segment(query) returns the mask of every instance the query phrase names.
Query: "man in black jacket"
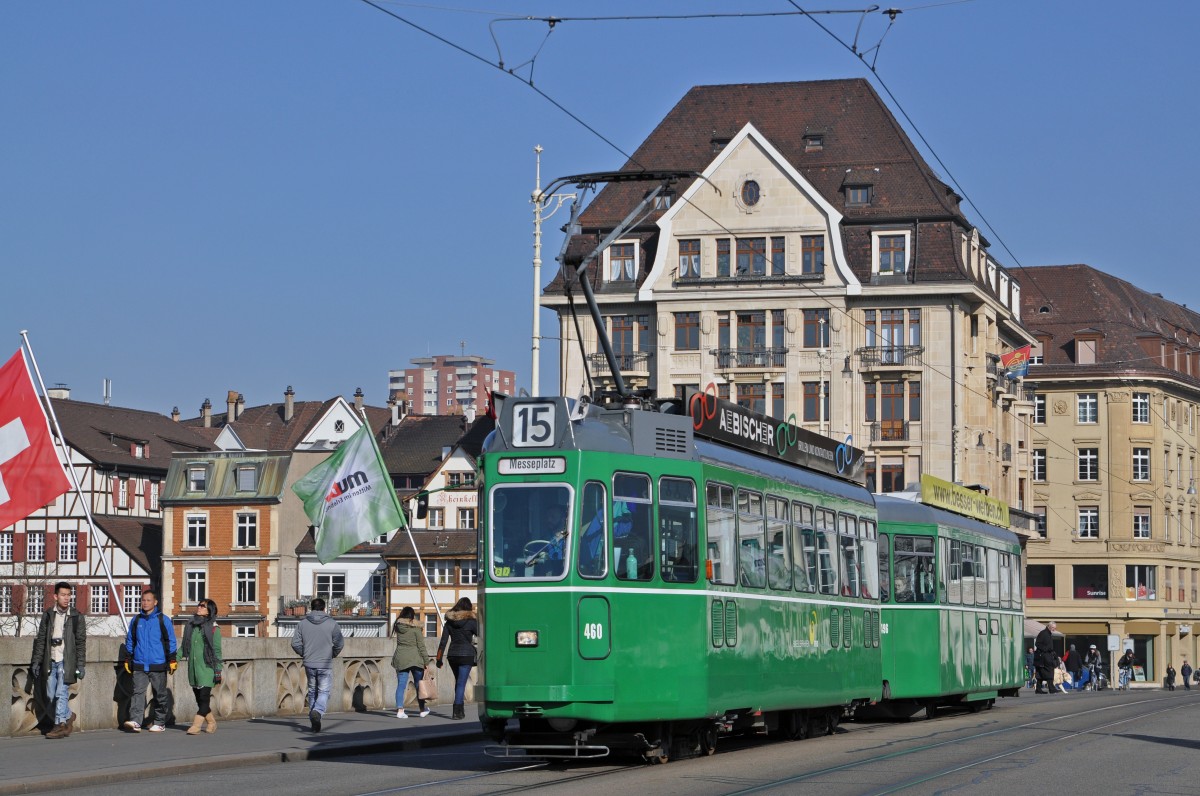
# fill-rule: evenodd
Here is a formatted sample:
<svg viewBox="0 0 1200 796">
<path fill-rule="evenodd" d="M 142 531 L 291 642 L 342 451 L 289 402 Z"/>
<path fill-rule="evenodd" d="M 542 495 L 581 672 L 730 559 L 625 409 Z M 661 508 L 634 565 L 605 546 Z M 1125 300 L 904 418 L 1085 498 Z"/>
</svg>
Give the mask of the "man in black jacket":
<svg viewBox="0 0 1200 796">
<path fill-rule="evenodd" d="M 51 739 L 60 739 L 70 735 L 77 717 L 69 708 L 69 685 L 84 678 L 86 662 L 86 626 L 84 618 L 71 604 L 73 590 L 70 583 L 63 581 L 55 584 L 55 603 L 43 614 L 34 642 L 31 668 L 35 681 L 46 675 L 45 685 L 48 704 L 54 711 L 55 726 L 45 736 Z"/>
<path fill-rule="evenodd" d="M 1052 621 L 1038 633 L 1035 639 L 1035 655 L 1037 670 L 1037 687 L 1034 693 L 1058 693 L 1054 690 L 1053 681 L 1053 671 L 1057 664 L 1055 652 L 1053 646 L 1053 633 L 1056 628 L 1056 622 Z M 1049 689 L 1043 687 L 1044 682 Z"/>
</svg>

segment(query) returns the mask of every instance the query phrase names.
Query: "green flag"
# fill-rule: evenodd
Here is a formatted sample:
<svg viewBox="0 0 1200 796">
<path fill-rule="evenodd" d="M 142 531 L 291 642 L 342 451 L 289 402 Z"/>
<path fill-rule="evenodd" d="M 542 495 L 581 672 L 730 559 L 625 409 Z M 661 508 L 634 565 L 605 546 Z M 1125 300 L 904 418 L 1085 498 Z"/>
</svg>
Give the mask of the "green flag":
<svg viewBox="0 0 1200 796">
<path fill-rule="evenodd" d="M 365 424 L 345 441 L 332 455 L 291 486 L 302 501 L 307 515 L 316 529 L 315 536 L 317 558 L 323 564 L 330 562 L 359 543 L 365 542 L 403 526 L 404 519 L 389 477 L 369 426 Z"/>
</svg>

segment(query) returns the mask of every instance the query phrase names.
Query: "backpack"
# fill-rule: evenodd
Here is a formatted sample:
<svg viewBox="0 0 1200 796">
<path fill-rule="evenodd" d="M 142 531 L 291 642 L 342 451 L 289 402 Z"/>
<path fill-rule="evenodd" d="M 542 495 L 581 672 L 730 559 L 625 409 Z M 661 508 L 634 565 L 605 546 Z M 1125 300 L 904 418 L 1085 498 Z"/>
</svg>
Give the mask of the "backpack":
<svg viewBox="0 0 1200 796">
<path fill-rule="evenodd" d="M 162 643 L 164 654 L 169 661 L 171 655 L 170 646 L 170 640 L 164 616 L 160 610 L 159 615 Z M 135 651 L 137 648 L 137 630 L 139 623 L 136 616 L 131 623 L 131 646 Z"/>
</svg>

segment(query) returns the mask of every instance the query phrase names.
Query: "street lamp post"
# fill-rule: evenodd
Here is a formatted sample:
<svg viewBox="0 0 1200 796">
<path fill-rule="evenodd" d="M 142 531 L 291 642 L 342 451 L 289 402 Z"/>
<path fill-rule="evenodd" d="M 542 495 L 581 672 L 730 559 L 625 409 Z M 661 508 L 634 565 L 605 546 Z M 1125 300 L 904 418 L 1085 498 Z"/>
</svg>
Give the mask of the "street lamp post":
<svg viewBox="0 0 1200 796">
<path fill-rule="evenodd" d="M 534 148 L 535 156 L 535 186 L 530 200 L 534 207 L 533 280 L 532 355 L 531 378 L 531 395 L 536 396 L 540 394 L 540 297 L 542 230 L 542 223 L 556 213 L 566 201 L 576 199 L 576 194 L 556 195 L 548 198 L 543 195 L 540 185 L 540 156 L 543 150 L 542 146 L 537 144 Z M 552 200 L 553 208 L 546 212 L 546 207 Z"/>
</svg>

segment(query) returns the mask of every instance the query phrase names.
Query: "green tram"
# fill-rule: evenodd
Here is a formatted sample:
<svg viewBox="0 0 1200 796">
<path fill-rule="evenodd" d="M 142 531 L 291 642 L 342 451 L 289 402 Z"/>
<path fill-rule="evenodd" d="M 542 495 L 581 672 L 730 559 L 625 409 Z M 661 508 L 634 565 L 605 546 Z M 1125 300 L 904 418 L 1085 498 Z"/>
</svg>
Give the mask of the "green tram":
<svg viewBox="0 0 1200 796">
<path fill-rule="evenodd" d="M 841 718 L 885 698 L 935 711 L 939 705 L 970 699 L 980 704 L 1021 685 L 1019 591 L 1005 587 L 1009 607 L 992 610 L 968 561 L 991 561 L 993 550 L 1020 561 L 1014 537 L 950 513 L 923 514 L 919 505 L 895 505 L 895 521 L 877 514 L 877 502 L 861 482 L 862 452 L 698 392 L 686 402 L 626 399 L 611 408 L 562 398 L 497 398 L 497 426 L 480 455 L 480 620 L 483 651 L 477 692 L 483 729 L 501 743 L 486 750 L 492 755 L 582 758 L 608 755 L 613 749 L 663 760 L 713 752 L 722 733 L 777 733 L 790 739 L 831 732 Z M 909 566 L 931 566 L 945 584 L 926 605 L 910 599 L 902 581 Z M 918 561 L 916 550 L 949 550 Z M 894 505 L 905 501 L 878 500 L 891 512 Z"/>
</svg>

